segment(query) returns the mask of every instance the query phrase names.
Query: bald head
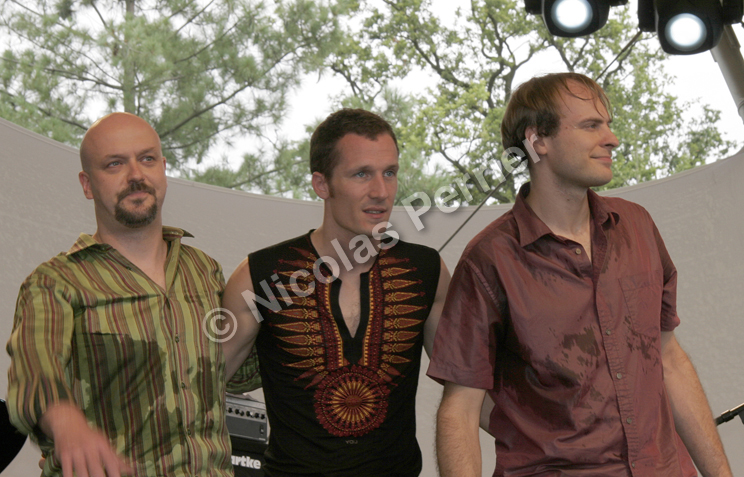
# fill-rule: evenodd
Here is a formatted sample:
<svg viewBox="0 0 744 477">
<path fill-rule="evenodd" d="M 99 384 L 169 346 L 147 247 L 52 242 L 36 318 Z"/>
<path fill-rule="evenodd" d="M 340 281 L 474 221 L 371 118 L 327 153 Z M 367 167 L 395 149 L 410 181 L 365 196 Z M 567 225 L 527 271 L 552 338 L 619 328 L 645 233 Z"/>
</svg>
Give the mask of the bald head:
<svg viewBox="0 0 744 477">
<path fill-rule="evenodd" d="M 97 121 L 87 130 L 80 147 L 80 158 L 83 171 L 89 172 L 91 165 L 95 160 L 99 160 L 107 154 L 107 145 L 122 137 L 134 135 L 146 138 L 151 142 L 157 142 L 158 154 L 162 156 L 160 139 L 155 130 L 143 119 L 131 113 L 117 112 L 106 115 Z"/>
</svg>

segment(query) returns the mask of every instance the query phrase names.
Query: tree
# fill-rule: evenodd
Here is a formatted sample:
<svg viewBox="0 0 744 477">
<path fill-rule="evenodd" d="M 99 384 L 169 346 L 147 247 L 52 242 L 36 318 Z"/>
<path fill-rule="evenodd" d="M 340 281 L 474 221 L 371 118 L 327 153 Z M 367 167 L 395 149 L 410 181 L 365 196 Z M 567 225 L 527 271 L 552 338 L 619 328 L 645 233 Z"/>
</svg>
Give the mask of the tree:
<svg viewBox="0 0 744 477">
<path fill-rule="evenodd" d="M 684 121 L 683 114 L 692 105 L 679 103 L 664 87 L 672 81 L 663 71 L 664 54 L 653 36 L 634 42 L 637 29 L 628 7 L 614 8 L 606 26 L 589 37 L 567 39 L 550 36 L 539 17 L 525 14 L 522 2 L 510 0 L 472 0 L 467 14 L 458 9 L 453 23 L 448 26 L 432 12 L 430 0 L 369 0 L 361 5 L 357 13 L 359 27 L 349 31 L 344 42 L 327 60 L 329 67 L 348 82 L 351 95 L 366 104 L 379 105 L 382 94 L 396 79 L 420 72 L 434 78 L 432 86 L 412 93 L 400 102 L 414 106 L 408 121 L 411 126 L 401 130 L 400 142 L 415 144 L 426 158 L 438 157 L 451 167 L 449 182 L 469 176 L 473 202 L 464 197 L 453 200 L 460 203 L 478 203 L 487 193 L 474 179 L 481 170 L 490 186 L 504 184 L 492 195 L 497 202 L 512 202 L 524 171 L 509 175 L 502 165 L 500 126 L 506 104 L 525 69 L 535 70 L 535 64 L 552 56 L 559 58 L 564 70 L 583 73 L 598 80 L 614 104 L 614 129 L 622 145 L 614 155 L 615 179 L 606 187 L 619 187 L 666 175 L 725 155 L 734 144 L 723 140 L 715 127 L 719 113 L 705 107 L 696 120 Z M 422 190 L 431 196 L 433 190 Z"/>
<path fill-rule="evenodd" d="M 187 177 L 193 180 L 231 188 L 236 188 L 269 195 L 281 195 L 296 199 L 316 199 L 310 180 L 309 156 L 310 136 L 323 118 L 319 117 L 306 128 L 305 138 L 296 142 L 283 139 L 268 141 L 271 146 L 256 153 L 245 153 L 241 166 L 235 171 L 227 162 L 215 164 L 202 171 L 189 171 Z M 420 191 L 434 191 L 450 182 L 450 174 L 444 171 L 442 166 L 430 163 L 422 145 L 416 142 L 416 136 L 407 132 L 419 126 L 412 122 L 414 109 L 421 107 L 391 88 L 384 88 L 375 103 L 361 101 L 359 97 L 342 95 L 331 103 L 333 110 L 343 107 L 373 109 L 389 121 L 396 132 L 400 151 L 399 162 L 402 173 L 398 176 L 398 190 L 396 201 Z M 400 136 L 406 137 L 406 141 L 401 141 Z"/>
<path fill-rule="evenodd" d="M 303 74 L 318 68 L 338 37 L 338 18 L 344 7 L 308 0 L 277 0 L 269 4 L 244 0 L 1 0 L 0 29 L 10 41 L 0 63 L 0 116 L 59 141 L 76 145 L 94 118 L 106 111 L 128 111 L 147 119 L 160 134 L 168 162 L 183 172 L 207 156 L 219 139 L 228 143 L 237 136 L 263 137 L 264 131 L 278 123 L 286 112 L 287 93 L 297 86 Z"/>
</svg>

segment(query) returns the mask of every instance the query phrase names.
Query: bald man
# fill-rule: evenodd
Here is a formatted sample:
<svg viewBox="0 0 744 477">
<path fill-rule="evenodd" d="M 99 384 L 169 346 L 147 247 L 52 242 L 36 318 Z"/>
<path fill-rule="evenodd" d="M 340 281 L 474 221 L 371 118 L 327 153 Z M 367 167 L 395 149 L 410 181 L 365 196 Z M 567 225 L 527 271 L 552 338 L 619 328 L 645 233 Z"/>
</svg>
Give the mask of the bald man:
<svg viewBox="0 0 744 477">
<path fill-rule="evenodd" d="M 12 360 L 9 376 L 8 402 L 12 423 L 37 441 L 46 457 L 44 476 L 90 476 L 232 476 L 229 438 L 224 420 L 224 362 L 220 345 L 202 331 L 202 318 L 219 306 L 225 282 L 219 264 L 201 251 L 180 243 L 189 232 L 162 225 L 162 207 L 167 188 L 166 163 L 157 133 L 141 117 L 116 112 L 99 120 L 86 132 L 80 151 L 82 170 L 78 175 L 85 197 L 94 201 L 97 230 L 93 235 L 81 234 L 71 249 L 40 265 L 23 283 L 18 298 L 12 335 L 7 348 Z"/>
</svg>

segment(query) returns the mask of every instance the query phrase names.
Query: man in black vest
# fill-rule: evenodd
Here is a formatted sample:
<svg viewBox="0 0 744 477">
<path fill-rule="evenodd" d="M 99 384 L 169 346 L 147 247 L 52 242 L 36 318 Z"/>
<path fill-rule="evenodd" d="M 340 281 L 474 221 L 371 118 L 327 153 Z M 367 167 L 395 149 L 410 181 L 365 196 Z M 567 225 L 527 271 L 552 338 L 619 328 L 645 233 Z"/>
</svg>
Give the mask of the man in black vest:
<svg viewBox="0 0 744 477">
<path fill-rule="evenodd" d="M 237 332 L 225 345 L 228 377 L 235 373 L 256 344 L 271 431 L 264 470 L 268 476 L 418 476 L 422 468 L 421 454 L 415 435 L 415 401 L 422 345 L 429 353 L 450 276 L 436 250 L 402 241 L 388 222 L 397 190 L 398 150 L 395 134 L 387 122 L 369 111 L 346 109 L 331 114 L 312 134 L 310 156 L 313 190 L 324 202 L 324 220 L 318 229 L 252 254 L 238 266 L 227 286 L 222 305 L 237 316 Z M 232 383 L 241 382 L 239 371 Z"/>
</svg>

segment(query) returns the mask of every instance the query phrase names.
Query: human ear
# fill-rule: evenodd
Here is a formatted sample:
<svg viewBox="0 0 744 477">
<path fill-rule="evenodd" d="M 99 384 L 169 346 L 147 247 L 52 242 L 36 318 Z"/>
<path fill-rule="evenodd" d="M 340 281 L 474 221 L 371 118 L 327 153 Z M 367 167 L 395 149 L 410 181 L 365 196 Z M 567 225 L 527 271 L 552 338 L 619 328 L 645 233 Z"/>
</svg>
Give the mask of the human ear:
<svg viewBox="0 0 744 477">
<path fill-rule="evenodd" d="M 93 196 L 91 186 L 90 179 L 88 175 L 84 170 L 79 173 L 79 180 L 83 190 L 84 194 L 87 199 L 93 199 Z"/>
<path fill-rule="evenodd" d="M 525 129 L 525 141 L 529 142 L 532 148 L 537 154 L 542 155 L 547 154 L 547 149 L 544 138 L 537 133 L 536 127 L 530 126 Z"/>
<path fill-rule="evenodd" d="M 328 181 L 325 176 L 321 173 L 316 171 L 317 172 L 313 172 L 311 181 L 314 191 L 318 197 L 325 200 L 330 197 L 330 189 Z"/>
</svg>

